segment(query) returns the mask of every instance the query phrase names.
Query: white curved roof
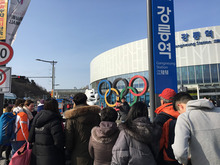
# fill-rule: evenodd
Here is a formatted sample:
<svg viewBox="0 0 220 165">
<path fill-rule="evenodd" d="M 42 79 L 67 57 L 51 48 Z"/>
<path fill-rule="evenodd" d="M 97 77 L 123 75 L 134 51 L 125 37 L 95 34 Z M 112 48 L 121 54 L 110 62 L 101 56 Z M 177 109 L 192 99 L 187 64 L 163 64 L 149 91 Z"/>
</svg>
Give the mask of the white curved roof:
<svg viewBox="0 0 220 165">
<path fill-rule="evenodd" d="M 118 75 L 131 73 L 136 72 L 144 71 L 148 70 L 148 48 L 147 39 L 143 39 L 137 41 L 126 44 L 109 50 L 99 55 L 92 60 L 90 64 L 90 83 L 101 79 Z M 211 26 L 213 27 L 208 27 L 188 30 L 175 33 L 176 43 L 176 55 L 177 67 L 186 66 L 207 64 L 220 63 L 220 26 Z M 182 38 L 182 35 L 188 36 L 188 41 L 184 41 Z M 193 35 L 197 33 L 201 34 L 200 35 L 199 39 Z"/>
</svg>

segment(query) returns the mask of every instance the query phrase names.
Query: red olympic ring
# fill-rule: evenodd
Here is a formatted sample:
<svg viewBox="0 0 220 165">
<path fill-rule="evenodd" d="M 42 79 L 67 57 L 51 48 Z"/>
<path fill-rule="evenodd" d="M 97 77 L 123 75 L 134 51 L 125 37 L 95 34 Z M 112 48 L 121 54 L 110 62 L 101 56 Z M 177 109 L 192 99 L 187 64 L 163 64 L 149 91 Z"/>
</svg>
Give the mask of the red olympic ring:
<svg viewBox="0 0 220 165">
<path fill-rule="evenodd" d="M 148 83 L 147 79 L 142 76 L 138 75 L 137 75 L 133 77 L 132 77 L 130 81 L 129 82 L 129 87 L 132 87 L 135 80 L 139 78 L 143 80 L 144 84 L 144 88 L 142 92 L 137 94 L 135 93 L 130 89 L 129 88 L 130 92 L 130 93 L 132 93 L 132 95 L 136 96 L 140 96 L 144 94 L 145 92 L 146 94 L 146 90 L 147 91 L 149 86 Z"/>
</svg>

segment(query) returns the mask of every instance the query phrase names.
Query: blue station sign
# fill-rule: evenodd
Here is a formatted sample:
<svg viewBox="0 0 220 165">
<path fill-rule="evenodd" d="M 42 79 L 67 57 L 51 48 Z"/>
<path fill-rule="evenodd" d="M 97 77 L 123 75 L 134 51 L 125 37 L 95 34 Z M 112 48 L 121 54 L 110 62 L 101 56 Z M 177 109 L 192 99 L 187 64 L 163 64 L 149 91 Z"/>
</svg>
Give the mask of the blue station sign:
<svg viewBox="0 0 220 165">
<path fill-rule="evenodd" d="M 156 94 L 160 94 L 165 88 L 171 88 L 175 90 L 177 93 L 177 78 L 176 63 L 175 40 L 174 17 L 173 0 L 153 0 L 152 3 L 152 25 L 153 35 L 152 33 L 153 39 L 153 50 L 154 72 L 154 82 L 155 92 Z"/>
</svg>

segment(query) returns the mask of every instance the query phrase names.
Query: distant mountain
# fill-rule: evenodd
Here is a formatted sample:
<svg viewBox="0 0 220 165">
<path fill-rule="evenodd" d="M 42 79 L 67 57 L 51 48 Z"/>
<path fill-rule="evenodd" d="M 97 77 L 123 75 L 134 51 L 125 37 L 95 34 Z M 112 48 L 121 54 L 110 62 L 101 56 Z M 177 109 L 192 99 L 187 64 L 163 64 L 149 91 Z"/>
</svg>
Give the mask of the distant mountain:
<svg viewBox="0 0 220 165">
<path fill-rule="evenodd" d="M 28 78 L 24 76 L 20 76 L 12 75 L 12 79 L 11 90 L 12 93 L 16 94 L 17 97 L 20 98 L 28 97 L 32 99 L 37 99 L 48 98 L 50 97 L 50 93 L 46 91 L 47 90 L 43 88 L 38 85 L 34 82 L 34 80 L 29 81 L 29 79 Z"/>
</svg>

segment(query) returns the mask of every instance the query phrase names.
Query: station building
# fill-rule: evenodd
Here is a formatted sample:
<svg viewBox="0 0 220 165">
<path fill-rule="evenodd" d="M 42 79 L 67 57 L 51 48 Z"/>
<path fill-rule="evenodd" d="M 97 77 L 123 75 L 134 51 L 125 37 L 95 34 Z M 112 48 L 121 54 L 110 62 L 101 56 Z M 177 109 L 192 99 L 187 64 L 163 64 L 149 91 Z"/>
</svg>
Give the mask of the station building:
<svg viewBox="0 0 220 165">
<path fill-rule="evenodd" d="M 220 97 L 220 26 L 210 26 L 212 27 L 207 27 L 182 31 L 175 33 L 176 51 L 176 61 L 177 73 L 178 89 L 181 90 L 183 89 L 188 91 L 193 96 L 197 98 L 210 97 L 208 98 L 219 99 Z M 149 79 L 148 66 L 148 40 L 145 39 L 140 40 L 125 44 L 109 50 L 95 57 L 90 64 L 90 83 L 92 88 L 98 89 L 98 85 L 101 80 L 107 80 L 111 82 L 118 78 L 123 78 L 129 80 L 135 75 L 140 75 Z M 141 79 L 136 79 L 133 85 L 140 93 L 145 85 Z M 141 101 L 149 102 L 149 91 L 138 98 Z M 117 84 L 117 89 L 122 90 L 125 86 L 124 82 L 120 81 Z M 134 98 L 132 94 L 128 93 L 126 96 L 127 101 L 131 103 Z M 105 82 L 102 86 L 101 91 L 106 91 L 109 87 Z M 109 100 L 113 102 L 114 101 L 114 96 L 109 96 Z M 99 101 L 104 103 L 104 99 L 102 97 Z"/>
</svg>

